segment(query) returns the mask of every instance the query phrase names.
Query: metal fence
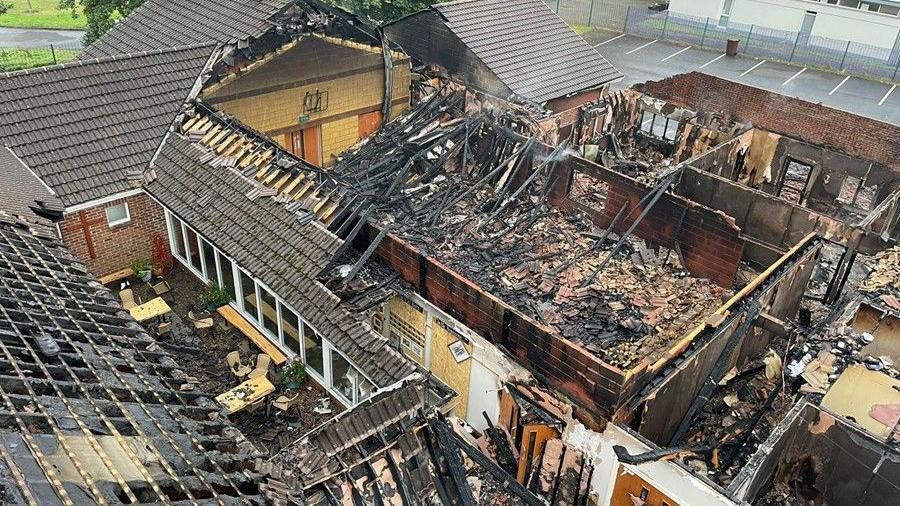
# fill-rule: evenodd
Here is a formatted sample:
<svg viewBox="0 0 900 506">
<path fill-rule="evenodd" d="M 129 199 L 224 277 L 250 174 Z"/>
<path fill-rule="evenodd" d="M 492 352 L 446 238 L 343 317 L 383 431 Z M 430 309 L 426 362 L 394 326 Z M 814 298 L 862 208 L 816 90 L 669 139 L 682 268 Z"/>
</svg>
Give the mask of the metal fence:
<svg viewBox="0 0 900 506">
<path fill-rule="evenodd" d="M 617 1 L 607 0 L 545 0 L 549 7 L 565 21 L 578 31 L 591 28 L 602 28 L 620 31 L 624 31 L 629 8 L 645 8 L 650 2 L 646 0 L 621 0 Z"/>
<path fill-rule="evenodd" d="M 55 44 L 50 46 L 25 48 L 19 47 L 0 47 L 0 72 L 7 72 L 73 61 L 84 48 L 79 44 L 65 44 L 59 45 Z"/>
<path fill-rule="evenodd" d="M 889 49 L 853 41 L 834 39 L 731 22 L 726 26 L 719 26 L 719 19 L 693 17 L 668 11 L 655 12 L 644 9 L 632 8 L 626 16 L 625 32 L 655 39 L 679 41 L 699 47 L 724 50 L 728 39 L 739 39 L 739 52 L 756 57 L 784 61 L 800 65 L 816 67 L 892 81 L 896 81 L 900 74 L 900 48 Z"/>
</svg>

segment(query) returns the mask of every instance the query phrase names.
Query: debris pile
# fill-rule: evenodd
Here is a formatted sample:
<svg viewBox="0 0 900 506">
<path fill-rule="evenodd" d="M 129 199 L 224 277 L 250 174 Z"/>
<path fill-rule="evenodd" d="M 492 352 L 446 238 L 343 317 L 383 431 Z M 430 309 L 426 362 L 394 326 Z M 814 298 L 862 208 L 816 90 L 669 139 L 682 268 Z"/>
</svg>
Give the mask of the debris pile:
<svg viewBox="0 0 900 506">
<path fill-rule="evenodd" d="M 859 290 L 880 299 L 885 305 L 895 310 L 900 310 L 900 246 L 896 246 L 888 250 L 881 251 L 875 255 L 870 263 L 872 269 L 869 275 L 860 285 Z"/>
<path fill-rule="evenodd" d="M 604 263 L 618 235 L 596 228 L 584 214 L 560 211 L 548 201 L 558 175 L 553 167 L 575 153 L 565 142 L 548 153 L 540 149 L 527 120 L 505 110 L 462 116 L 462 94 L 437 95 L 409 116 L 391 124 L 338 163 L 332 171 L 334 178 L 351 182 L 372 198 L 354 210 L 444 263 L 531 317 L 617 366 L 629 368 L 645 357 L 652 359 L 664 352 L 668 343 L 680 337 L 720 305 L 722 290 L 710 282 L 686 275 L 677 251 L 656 250 L 631 237 L 612 259 Z M 595 202 L 602 203 L 604 187 L 595 184 L 590 187 Z"/>
</svg>

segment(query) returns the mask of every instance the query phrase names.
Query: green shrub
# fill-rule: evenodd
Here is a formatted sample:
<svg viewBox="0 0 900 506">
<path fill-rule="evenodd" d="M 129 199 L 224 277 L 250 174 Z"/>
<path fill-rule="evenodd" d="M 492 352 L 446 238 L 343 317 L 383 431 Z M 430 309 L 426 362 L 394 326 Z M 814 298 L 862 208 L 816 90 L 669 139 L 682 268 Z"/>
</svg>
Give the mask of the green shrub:
<svg viewBox="0 0 900 506">
<path fill-rule="evenodd" d="M 307 379 L 307 373 L 305 369 L 305 365 L 298 359 L 294 359 L 284 366 L 282 369 L 280 377 L 282 385 L 289 389 L 298 389 Z"/>
<path fill-rule="evenodd" d="M 231 299 L 230 294 L 225 289 L 220 287 L 215 283 L 210 283 L 200 295 L 199 299 L 201 304 L 207 309 L 211 311 L 216 309 L 229 303 Z"/>
</svg>

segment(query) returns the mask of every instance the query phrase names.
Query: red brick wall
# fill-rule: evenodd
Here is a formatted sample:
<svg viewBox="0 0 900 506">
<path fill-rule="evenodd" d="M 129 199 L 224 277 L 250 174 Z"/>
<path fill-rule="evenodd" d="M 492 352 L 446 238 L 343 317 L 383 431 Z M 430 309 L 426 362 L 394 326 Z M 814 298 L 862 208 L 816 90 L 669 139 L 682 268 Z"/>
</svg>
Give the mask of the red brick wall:
<svg viewBox="0 0 900 506">
<path fill-rule="evenodd" d="M 158 233 L 168 243 L 163 209 L 145 194 L 140 194 L 84 210 L 84 218 L 89 222 L 95 257 L 91 258 L 84 232 L 80 227 L 81 219 L 78 212 L 67 215 L 59 225 L 64 241 L 88 267 L 92 273 L 100 277 L 130 267 L 133 261 L 152 258 L 153 239 Z M 127 223 L 112 228 L 107 224 L 105 208 L 124 201 L 128 203 L 131 220 Z"/>
<path fill-rule="evenodd" d="M 799 138 L 812 143 L 832 146 L 850 154 L 885 164 L 895 170 L 900 170 L 900 127 L 806 101 L 696 72 L 674 76 L 660 81 L 653 81 L 633 86 L 636 90 L 681 106 L 702 111 L 719 111 L 735 116 L 741 121 L 753 123 L 757 127 Z"/>
<path fill-rule="evenodd" d="M 624 373 L 604 363 L 584 349 L 553 333 L 548 329 L 487 292 L 434 258 L 423 256 L 413 247 L 391 233 L 377 247 L 375 254 L 384 264 L 402 275 L 405 280 L 415 286 L 420 295 L 473 330 L 518 358 L 520 363 L 575 401 L 577 405 L 576 411 L 582 420 L 596 420 L 598 416 L 609 418 L 619 403 L 624 382 Z M 377 235 L 377 230 L 369 226 L 364 238 L 359 238 L 367 243 Z"/>
<path fill-rule="evenodd" d="M 726 288 L 731 288 L 746 244 L 732 217 L 677 196 L 666 193 L 655 205 L 635 230 L 634 234 L 642 239 L 667 248 L 673 248 L 676 241 L 681 249 L 687 270 L 695 276 L 707 278 Z M 551 195 L 554 205 L 569 209 L 577 208 L 588 213 L 594 223 L 603 228 L 608 227 L 623 205 L 627 204 L 625 218 L 620 220 L 615 231 L 620 234 L 627 230 L 643 209 L 637 205 L 649 191 L 648 187 L 632 179 L 579 158 L 570 158 L 558 164 L 556 169 L 559 176 Z M 567 196 L 573 169 L 607 183 L 609 187 L 606 203 L 602 211 L 598 212 L 574 201 Z"/>
</svg>

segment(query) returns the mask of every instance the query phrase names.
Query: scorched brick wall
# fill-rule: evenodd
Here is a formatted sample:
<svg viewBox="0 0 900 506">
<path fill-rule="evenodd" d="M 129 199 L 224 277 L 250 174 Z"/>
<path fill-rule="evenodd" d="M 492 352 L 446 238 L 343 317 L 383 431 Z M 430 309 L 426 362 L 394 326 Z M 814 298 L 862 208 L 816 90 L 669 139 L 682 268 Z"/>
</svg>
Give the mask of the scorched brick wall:
<svg viewBox="0 0 900 506">
<path fill-rule="evenodd" d="M 699 111 L 720 112 L 736 116 L 738 120 L 751 123 L 764 129 L 797 137 L 812 143 L 833 146 L 845 152 L 887 165 L 895 170 L 900 170 L 900 127 L 791 97 L 696 72 L 692 72 L 657 81 L 652 81 L 634 86 L 635 89 L 651 96 Z"/>
<path fill-rule="evenodd" d="M 163 209 L 143 192 L 137 195 L 66 215 L 64 219 L 59 225 L 64 241 L 97 277 L 101 277 L 129 267 L 136 260 L 148 260 L 152 258 L 153 241 L 155 236 L 159 235 L 168 243 Z M 105 208 L 124 202 L 129 204 L 130 222 L 110 228 L 107 222 Z M 89 231 L 85 232 L 85 223 Z"/>
</svg>

